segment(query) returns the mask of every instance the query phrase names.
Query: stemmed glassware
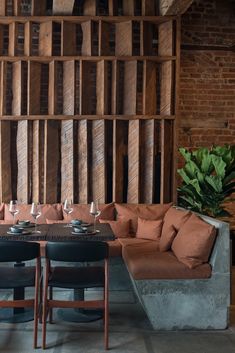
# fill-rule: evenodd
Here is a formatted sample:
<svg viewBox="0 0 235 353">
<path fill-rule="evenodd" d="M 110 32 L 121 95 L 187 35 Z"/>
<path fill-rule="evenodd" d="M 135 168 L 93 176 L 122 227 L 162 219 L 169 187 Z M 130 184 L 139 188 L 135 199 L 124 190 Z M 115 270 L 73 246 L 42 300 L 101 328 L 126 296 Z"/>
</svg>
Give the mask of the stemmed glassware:
<svg viewBox="0 0 235 353">
<path fill-rule="evenodd" d="M 63 209 L 67 216 L 67 225 L 63 226 L 66 227 L 70 227 L 69 222 L 68 216 L 73 212 L 72 201 L 73 200 L 66 199 L 63 206 Z"/>
<path fill-rule="evenodd" d="M 98 200 L 96 201 L 91 202 L 90 211 L 90 213 L 93 217 L 94 215 L 94 233 L 97 232 L 96 227 L 96 223 L 97 217 L 101 214 L 101 210 L 99 209 Z"/>
<path fill-rule="evenodd" d="M 41 233 L 41 232 L 37 230 L 37 220 L 41 215 L 41 205 L 38 203 L 32 203 L 31 210 L 30 212 L 35 221 L 35 233 Z"/>
<path fill-rule="evenodd" d="M 9 206 L 9 212 L 12 214 L 13 218 L 13 226 L 15 223 L 15 215 L 19 213 L 18 204 L 17 200 L 11 200 Z"/>
</svg>

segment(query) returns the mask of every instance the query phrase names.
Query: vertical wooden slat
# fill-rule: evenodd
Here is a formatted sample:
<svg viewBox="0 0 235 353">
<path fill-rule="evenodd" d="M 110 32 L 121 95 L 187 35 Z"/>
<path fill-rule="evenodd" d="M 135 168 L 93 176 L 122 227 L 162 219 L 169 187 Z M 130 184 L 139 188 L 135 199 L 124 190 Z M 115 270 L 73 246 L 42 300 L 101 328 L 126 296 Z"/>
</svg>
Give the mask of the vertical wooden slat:
<svg viewBox="0 0 235 353">
<path fill-rule="evenodd" d="M 0 121 L 0 202 L 9 202 L 12 198 L 12 190 L 11 171 L 12 173 L 11 166 L 11 122 L 5 121 Z"/>
<path fill-rule="evenodd" d="M 60 126 L 59 121 L 51 120 L 45 120 L 45 127 L 44 164 L 44 203 L 54 203 L 60 201 L 60 171 L 59 173 L 60 167 Z"/>
<path fill-rule="evenodd" d="M 141 121 L 140 136 L 140 194 L 141 192 L 140 199 L 140 203 L 154 203 L 154 192 L 155 188 L 154 181 L 155 169 L 154 158 L 155 136 L 155 124 L 154 120 L 150 119 Z"/>
<path fill-rule="evenodd" d="M 13 10 L 14 16 L 20 16 L 21 14 L 21 0 L 13 0 Z"/>
<path fill-rule="evenodd" d="M 26 56 L 30 56 L 32 52 L 32 25 L 30 21 L 28 21 L 27 23 L 26 21 L 24 28 L 25 32 L 24 45 L 24 53 Z"/>
<path fill-rule="evenodd" d="M 116 33 L 115 40 L 116 44 L 115 49 L 115 55 L 118 56 L 131 56 L 132 54 L 132 23 L 133 22 L 129 21 L 128 22 L 124 22 L 116 23 Z"/>
<path fill-rule="evenodd" d="M 4 34 L 4 29 L 3 25 L 0 25 L 0 56 L 4 55 L 3 54 L 4 44 L 4 40 L 3 38 Z"/>
<path fill-rule="evenodd" d="M 17 163 L 18 167 L 17 178 L 17 198 L 25 203 L 29 203 L 29 190 L 30 192 L 29 185 L 29 142 L 29 121 L 25 120 L 18 122 L 17 137 Z"/>
<path fill-rule="evenodd" d="M 137 86 L 137 61 L 126 61 L 124 65 L 124 84 L 123 101 L 124 99 L 123 108 L 123 113 L 129 115 L 135 115 L 136 113 L 136 106 Z"/>
<path fill-rule="evenodd" d="M 111 111 L 113 115 L 117 114 L 117 107 L 119 91 L 118 89 L 119 73 L 119 66 L 117 60 L 113 61 L 112 62 L 112 92 Z"/>
<path fill-rule="evenodd" d="M 61 124 L 61 199 L 63 200 L 67 198 L 74 199 L 74 136 L 73 123 L 72 119 L 67 121 L 62 121 Z M 74 111 L 75 103 L 74 99 L 75 97 L 75 61 L 68 61 L 63 63 L 63 114 L 68 115 L 74 115 Z"/>
<path fill-rule="evenodd" d="M 78 197 L 78 203 L 88 203 L 88 168 L 89 170 L 88 163 L 88 124 L 87 120 L 81 120 L 79 121 L 78 130 L 78 190 L 79 188 Z"/>
<path fill-rule="evenodd" d="M 109 44 L 110 28 L 110 24 L 106 22 L 102 21 L 99 21 L 99 55 L 102 56 L 110 55 Z"/>
<path fill-rule="evenodd" d="M 72 15 L 74 5 L 74 1 L 76 0 L 53 0 L 53 15 Z"/>
<path fill-rule="evenodd" d="M 169 56 L 173 55 L 173 25 L 172 21 L 168 21 L 159 25 L 159 40 L 158 55 L 161 56 Z"/>
<path fill-rule="evenodd" d="M 5 115 L 6 113 L 6 92 L 7 74 L 7 62 L 3 61 L 1 63 L 1 75 L 0 94 L 0 113 L 1 115 Z"/>
<path fill-rule="evenodd" d="M 36 0 L 32 0 L 31 13 L 32 16 L 41 16 L 46 15 L 46 6 L 47 0 L 39 0 L 41 1 Z"/>
<path fill-rule="evenodd" d="M 105 150 L 106 146 L 105 135 L 105 120 L 96 120 L 92 122 L 92 157 L 90 173 L 91 181 L 91 186 L 92 190 L 91 195 L 92 199 L 95 200 L 99 199 L 99 203 L 105 203 L 107 195 L 106 194 L 106 167 Z"/>
<path fill-rule="evenodd" d="M 53 61 L 49 63 L 49 85 L 48 92 L 49 96 L 48 103 L 48 113 L 52 115 L 57 114 L 57 62 Z"/>
<path fill-rule="evenodd" d="M 33 120 L 32 133 L 32 188 L 31 193 L 32 197 L 32 201 L 39 202 L 43 202 L 43 174 L 44 162 L 43 164 L 44 158 L 44 122 L 42 121 L 35 120 L 34 122 Z"/>
<path fill-rule="evenodd" d="M 16 46 L 18 34 L 18 24 L 16 22 L 12 22 L 9 26 L 9 46 L 8 48 L 9 56 L 15 56 L 16 52 Z"/>
<path fill-rule="evenodd" d="M 6 6 L 7 8 L 7 0 L 1 0 L 0 3 L 0 16 L 6 16 L 7 11 Z"/>
<path fill-rule="evenodd" d="M 157 29 L 156 25 L 146 21 L 141 21 L 140 32 L 140 54 L 150 56 L 150 55 L 154 55 L 158 54 L 153 49 L 153 37 L 154 39 L 153 33 L 154 35 L 153 31 L 157 31 Z"/>
<path fill-rule="evenodd" d="M 41 88 L 40 90 L 41 84 L 41 64 L 36 62 L 30 62 L 29 60 L 28 65 L 28 115 L 33 115 L 40 114 L 40 94 Z"/>
<path fill-rule="evenodd" d="M 114 16 L 118 14 L 118 5 L 117 0 L 109 0 L 108 4 L 109 8 L 109 16 Z"/>
<path fill-rule="evenodd" d="M 172 101 L 173 103 L 172 95 L 173 91 L 172 90 L 173 86 L 172 75 L 172 61 L 168 61 L 161 64 L 161 86 L 160 91 L 161 91 L 160 112 L 161 114 L 170 115 L 172 114 Z"/>
<path fill-rule="evenodd" d="M 135 14 L 135 1 L 133 0 L 127 0 L 123 1 L 123 15 L 126 16 L 134 16 Z"/>
<path fill-rule="evenodd" d="M 61 55 L 72 55 L 70 56 L 76 55 L 76 24 L 65 21 L 62 22 L 61 42 Z"/>
<path fill-rule="evenodd" d="M 48 21 L 50 22 L 44 22 L 40 23 L 39 40 L 39 56 L 52 56 L 52 45 L 53 25 L 52 21 Z"/>
<path fill-rule="evenodd" d="M 84 16 L 96 16 L 96 1 L 94 0 L 85 0 L 84 3 L 83 8 L 83 12 Z"/>
<path fill-rule="evenodd" d="M 139 203 L 140 197 L 140 120 L 129 120 L 129 125 L 128 148 L 128 197 L 127 199 L 128 203 Z"/>
<path fill-rule="evenodd" d="M 97 62 L 97 78 L 96 89 L 97 103 L 96 112 L 99 116 L 100 115 L 108 114 L 108 76 L 107 65 L 107 61 L 102 60 L 102 61 Z"/>
<path fill-rule="evenodd" d="M 157 99 L 156 86 L 157 82 L 156 63 L 149 61 L 144 61 L 143 72 L 144 70 L 143 77 L 143 114 L 145 115 L 156 114 L 157 106 Z"/>
<path fill-rule="evenodd" d="M 92 22 L 90 21 L 86 21 L 81 24 L 81 26 L 83 34 L 82 48 L 81 51 L 82 55 L 87 56 L 91 56 L 92 54 Z"/>
<path fill-rule="evenodd" d="M 113 201 L 118 202 L 125 202 L 124 196 L 125 190 L 124 191 L 125 185 L 125 158 L 127 155 L 127 150 L 128 128 L 128 121 L 116 120 L 114 121 L 113 136 Z"/>
<path fill-rule="evenodd" d="M 151 0 L 142 0 L 142 16 L 154 16 L 155 14 L 155 3 L 156 5 L 155 1 Z"/>
<path fill-rule="evenodd" d="M 21 115 L 22 110 L 21 108 L 22 102 L 23 86 L 22 63 L 21 61 L 17 61 L 12 64 L 12 92 L 13 96 L 12 103 L 12 114 L 15 115 Z"/>
<path fill-rule="evenodd" d="M 172 122 L 169 120 L 162 120 L 161 125 L 161 180 L 160 199 L 161 203 L 171 202 L 172 198 L 171 182 L 172 164 L 172 149 L 173 139 Z"/>
</svg>

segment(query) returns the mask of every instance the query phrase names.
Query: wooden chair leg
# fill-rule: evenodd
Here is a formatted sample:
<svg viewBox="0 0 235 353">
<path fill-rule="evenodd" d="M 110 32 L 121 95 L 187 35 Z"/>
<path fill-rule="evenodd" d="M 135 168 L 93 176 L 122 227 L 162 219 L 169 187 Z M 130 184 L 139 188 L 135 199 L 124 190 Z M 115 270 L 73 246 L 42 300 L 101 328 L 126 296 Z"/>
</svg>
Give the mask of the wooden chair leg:
<svg viewBox="0 0 235 353">
<path fill-rule="evenodd" d="M 33 346 L 35 350 L 37 348 L 37 344 L 38 328 L 39 311 L 38 308 L 38 290 L 39 289 L 35 288 L 35 292 L 34 309 L 34 337 Z"/>
<path fill-rule="evenodd" d="M 49 313 L 49 323 L 53 323 L 53 310 L 54 309 L 50 308 Z M 49 299 L 52 300 L 53 298 L 53 287 L 49 287 Z"/>
<path fill-rule="evenodd" d="M 104 293 L 105 299 L 104 318 L 104 332 L 105 346 L 105 350 L 108 350 L 109 348 L 109 296 L 108 279 L 108 275 L 109 277 L 108 270 L 108 262 L 109 261 L 105 260 L 105 284 Z"/>
<path fill-rule="evenodd" d="M 48 264 L 47 262 L 46 267 L 45 282 L 44 287 L 43 304 L 43 308 L 42 325 L 42 349 L 46 349 L 46 325 L 48 310 L 48 273 Z"/>
</svg>

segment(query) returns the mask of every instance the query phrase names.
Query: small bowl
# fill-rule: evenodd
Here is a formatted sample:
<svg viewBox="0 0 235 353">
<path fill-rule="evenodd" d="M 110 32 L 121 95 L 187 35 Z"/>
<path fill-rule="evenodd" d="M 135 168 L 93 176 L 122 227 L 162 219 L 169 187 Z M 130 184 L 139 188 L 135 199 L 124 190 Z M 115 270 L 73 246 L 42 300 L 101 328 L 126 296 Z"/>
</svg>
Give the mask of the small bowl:
<svg viewBox="0 0 235 353">
<path fill-rule="evenodd" d="M 73 219 L 72 221 L 71 219 L 71 224 L 73 225 L 77 225 L 75 226 L 79 225 L 78 226 L 82 224 L 82 220 L 77 219 Z"/>
<path fill-rule="evenodd" d="M 22 233 L 24 229 L 19 227 L 11 226 L 13 227 L 10 227 L 11 234 L 12 233 L 21 234 Z"/>
<path fill-rule="evenodd" d="M 82 233 L 85 233 L 86 231 L 87 230 L 82 227 L 74 227 L 73 229 L 75 233 L 80 233 L 78 234 Z"/>
<path fill-rule="evenodd" d="M 18 223 L 19 226 L 26 226 L 30 225 L 30 220 L 19 220 Z"/>
</svg>

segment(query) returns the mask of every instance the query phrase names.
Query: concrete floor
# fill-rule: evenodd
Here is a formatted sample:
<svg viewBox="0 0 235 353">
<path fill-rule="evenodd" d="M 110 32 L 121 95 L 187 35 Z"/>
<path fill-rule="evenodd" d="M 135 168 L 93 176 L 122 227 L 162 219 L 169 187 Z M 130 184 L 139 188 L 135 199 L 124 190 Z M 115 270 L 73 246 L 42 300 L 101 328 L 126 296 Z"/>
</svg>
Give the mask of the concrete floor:
<svg viewBox="0 0 235 353">
<path fill-rule="evenodd" d="M 228 330 L 220 331 L 207 331 L 159 332 L 153 331 L 145 314 L 132 292 L 116 292 L 112 291 L 110 297 L 110 351 L 114 353 L 235 353 L 235 325 L 232 325 Z M 46 352 L 51 353 L 102 353 L 106 351 L 103 348 L 103 329 L 101 320 L 87 324 L 76 324 L 59 320 L 55 314 L 55 324 L 48 324 L 47 342 L 48 348 Z M 32 347 L 33 336 L 33 322 L 26 322 L 28 323 L 12 324 L 0 323 L 0 353 L 20 353 L 45 352 L 39 348 L 35 351 Z M 41 343 L 41 327 L 39 327 L 39 346 Z M 94 293 L 88 293 L 88 297 L 93 297 Z"/>
</svg>

